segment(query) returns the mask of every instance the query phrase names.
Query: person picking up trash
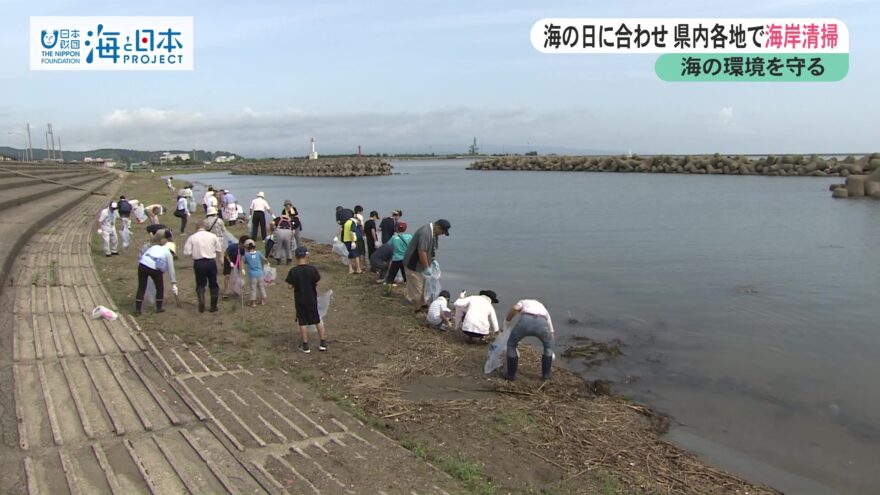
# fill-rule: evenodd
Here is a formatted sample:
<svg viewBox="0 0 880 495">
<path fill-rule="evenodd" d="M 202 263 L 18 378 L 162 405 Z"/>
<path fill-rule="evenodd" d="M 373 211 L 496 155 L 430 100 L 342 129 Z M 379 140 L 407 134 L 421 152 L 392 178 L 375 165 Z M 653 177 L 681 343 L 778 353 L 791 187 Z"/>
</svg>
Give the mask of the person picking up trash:
<svg viewBox="0 0 880 495">
<path fill-rule="evenodd" d="M 499 326 L 496 313 L 493 304 L 499 303 L 496 293 L 491 290 L 481 290 L 477 296 L 466 296 L 466 292 L 462 291 L 459 298 L 455 301 L 454 305 L 456 312 L 456 326 L 467 336 L 469 341 L 475 338 L 486 343 L 490 334 L 499 333 Z"/>
<path fill-rule="evenodd" d="M 514 380 L 517 372 L 518 360 L 517 345 L 524 337 L 531 336 L 537 337 L 543 343 L 542 366 L 542 380 L 549 380 L 551 376 L 551 370 L 553 358 L 553 345 L 555 341 L 555 334 L 550 315 L 545 306 L 539 301 L 532 299 L 524 299 L 519 301 L 510 308 L 505 321 L 510 322 L 519 313 L 519 320 L 511 330 L 507 343 L 507 372 L 501 376 L 509 380 Z"/>
</svg>

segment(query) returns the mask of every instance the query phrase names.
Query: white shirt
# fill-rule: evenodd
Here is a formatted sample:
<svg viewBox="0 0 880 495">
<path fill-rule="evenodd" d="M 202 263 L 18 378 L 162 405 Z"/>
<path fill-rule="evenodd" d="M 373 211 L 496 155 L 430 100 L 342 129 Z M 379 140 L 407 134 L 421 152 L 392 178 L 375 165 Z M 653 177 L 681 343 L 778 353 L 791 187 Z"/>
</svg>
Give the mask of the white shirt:
<svg viewBox="0 0 880 495">
<path fill-rule="evenodd" d="M 143 255 L 140 258 L 139 263 L 151 269 L 157 269 L 156 260 L 164 258 L 166 263 L 166 271 L 169 275 L 169 278 L 172 283 L 176 283 L 175 270 L 173 260 L 173 256 L 168 246 L 166 245 L 153 245 L 145 251 Z"/>
<path fill-rule="evenodd" d="M 112 210 L 108 207 L 100 211 L 98 220 L 102 227 L 102 229 L 115 229 L 115 222 L 118 216 L 116 210 L 110 211 Z"/>
<path fill-rule="evenodd" d="M 186 198 L 182 197 L 180 197 L 177 202 L 177 206 L 176 209 L 179 210 L 184 210 L 186 213 L 187 216 L 189 214 L 187 202 Z"/>
<path fill-rule="evenodd" d="M 517 303 L 513 306 L 513 310 L 517 310 L 524 314 L 545 318 L 548 322 L 549 332 L 554 333 L 552 322 L 549 312 L 543 304 L 536 300 L 528 299 L 517 301 Z"/>
<path fill-rule="evenodd" d="M 456 318 L 457 326 L 463 331 L 484 335 L 488 335 L 490 331 L 495 332 L 499 332 L 499 327 L 496 313 L 493 305 L 491 299 L 486 296 L 477 295 L 457 299 L 454 304 L 456 310 Z"/>
<path fill-rule="evenodd" d="M 207 191 L 203 197 L 203 204 L 208 204 L 208 198 L 214 195 L 214 192 L 212 191 Z"/>
<path fill-rule="evenodd" d="M 205 203 L 208 207 L 208 208 L 212 207 L 217 208 L 218 204 L 218 201 L 216 197 L 212 195 L 205 198 Z"/>
<path fill-rule="evenodd" d="M 438 325 L 442 323 L 442 316 L 444 312 L 449 312 L 447 299 L 444 297 L 437 297 L 431 304 L 428 310 L 426 320 L 433 325 Z"/>
<path fill-rule="evenodd" d="M 255 212 L 256 211 L 263 211 L 270 210 L 270 207 L 267 201 L 263 198 L 257 197 L 252 202 L 250 206 L 250 210 Z"/>
<path fill-rule="evenodd" d="M 184 246 L 183 255 L 190 256 L 195 260 L 204 259 L 215 259 L 223 250 L 220 240 L 217 236 L 210 232 L 200 229 L 194 234 L 188 237 Z"/>
</svg>

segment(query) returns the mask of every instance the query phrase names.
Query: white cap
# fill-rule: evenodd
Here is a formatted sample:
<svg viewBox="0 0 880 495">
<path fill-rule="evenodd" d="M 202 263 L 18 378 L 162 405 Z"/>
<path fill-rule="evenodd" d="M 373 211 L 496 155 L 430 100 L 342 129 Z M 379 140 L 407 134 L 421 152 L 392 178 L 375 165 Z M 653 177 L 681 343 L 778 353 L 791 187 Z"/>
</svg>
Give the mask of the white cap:
<svg viewBox="0 0 880 495">
<path fill-rule="evenodd" d="M 112 209 L 116 209 L 118 206 L 116 201 L 110 203 L 110 208 Z"/>
<path fill-rule="evenodd" d="M 261 198 L 264 198 L 264 192 L 260 191 L 261 192 L 258 192 L 257 196 Z"/>
</svg>

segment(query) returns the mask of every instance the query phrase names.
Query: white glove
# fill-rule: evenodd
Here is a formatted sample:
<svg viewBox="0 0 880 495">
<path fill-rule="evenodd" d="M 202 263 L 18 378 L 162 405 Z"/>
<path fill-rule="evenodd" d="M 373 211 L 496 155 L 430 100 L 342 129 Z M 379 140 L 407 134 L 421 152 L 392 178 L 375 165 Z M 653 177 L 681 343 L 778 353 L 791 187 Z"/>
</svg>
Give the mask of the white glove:
<svg viewBox="0 0 880 495">
<path fill-rule="evenodd" d="M 103 231 L 103 230 L 99 228 L 98 230 L 97 228 L 97 233 L 98 235 L 102 235 Z"/>
<path fill-rule="evenodd" d="M 463 298 L 467 297 L 466 292 L 466 290 L 462 290 L 459 295 L 459 298 Z"/>
<path fill-rule="evenodd" d="M 351 247 L 352 249 L 356 249 L 356 242 L 351 242 Z"/>
<path fill-rule="evenodd" d="M 173 295 L 177 296 L 178 294 L 178 287 L 176 283 L 173 283 L 172 286 L 171 291 Z"/>
<path fill-rule="evenodd" d="M 423 275 L 427 277 L 430 277 L 432 274 L 431 268 L 429 267 L 423 271 Z"/>
</svg>

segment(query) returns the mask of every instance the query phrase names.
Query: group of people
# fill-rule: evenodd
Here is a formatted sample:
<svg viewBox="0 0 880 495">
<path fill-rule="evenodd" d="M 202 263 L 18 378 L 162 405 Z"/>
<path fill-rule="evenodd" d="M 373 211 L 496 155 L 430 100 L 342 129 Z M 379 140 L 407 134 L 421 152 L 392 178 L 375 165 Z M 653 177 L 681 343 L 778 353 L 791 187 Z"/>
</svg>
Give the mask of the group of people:
<svg viewBox="0 0 880 495">
<path fill-rule="evenodd" d="M 263 192 L 259 192 L 250 205 L 251 232 L 236 239 L 226 232 L 226 225 L 242 220 L 242 213 L 232 192 L 210 186 L 203 199 L 204 218 L 198 222 L 196 231 L 184 243 L 183 255 L 192 258 L 199 312 L 217 312 L 220 289 L 218 282 L 218 260 L 224 277 L 223 298 L 230 296 L 230 278 L 236 270 L 248 274 L 250 306 L 266 304 L 267 297 L 264 279 L 266 265 L 273 256 L 277 263 L 297 261 L 284 280 L 294 288 L 295 306 L 301 341 L 297 349 L 310 353 L 307 327 L 314 324 L 319 334 L 321 352 L 328 348 L 324 325 L 318 311 L 317 285 L 322 276 L 309 261 L 309 251 L 300 241 L 301 223 L 298 212 L 291 201 L 285 201 L 279 215 L 275 216 Z M 433 275 L 440 236 L 450 236 L 451 223 L 443 218 L 423 225 L 410 234 L 401 210 L 394 210 L 384 219 L 374 210 L 364 220 L 362 205 L 352 208 L 336 207 L 337 235 L 348 251 L 350 273 L 362 273 L 368 268 L 379 275 L 377 283 L 383 283 L 389 292 L 400 275 L 405 286 L 405 295 L 417 314 L 425 313 L 426 325 L 442 330 L 458 329 L 471 341 L 487 342 L 501 331 L 494 305 L 500 303 L 495 292 L 487 289 L 470 296 L 463 290 L 454 302 L 446 289 L 433 295 L 426 292 L 426 280 Z M 172 229 L 162 224 L 159 217 L 164 211 L 161 205 L 144 206 L 147 217 L 149 240 L 139 254 L 135 315 L 141 314 L 148 279 L 152 280 L 156 290 L 156 313 L 163 312 L 164 274 L 168 274 L 172 294 L 178 295 L 174 263 L 178 253 Z M 514 380 L 518 366 L 517 344 L 525 337 L 534 336 L 543 343 L 542 379 L 550 379 L 555 335 L 550 313 L 540 301 L 524 298 L 507 310 L 506 321 L 520 318 L 510 330 L 506 346 L 507 367 L 503 377 Z M 104 251 L 107 256 L 118 254 L 115 237 L 115 221 L 121 218 L 124 229 L 129 228 L 132 202 L 137 207 L 137 201 L 121 198 L 101 211 L 97 220 L 104 239 Z M 189 185 L 176 193 L 175 215 L 181 216 L 181 234 L 185 231 L 186 219 L 193 214 L 192 189 Z M 257 240 L 265 241 L 265 255 L 257 250 Z"/>
</svg>

